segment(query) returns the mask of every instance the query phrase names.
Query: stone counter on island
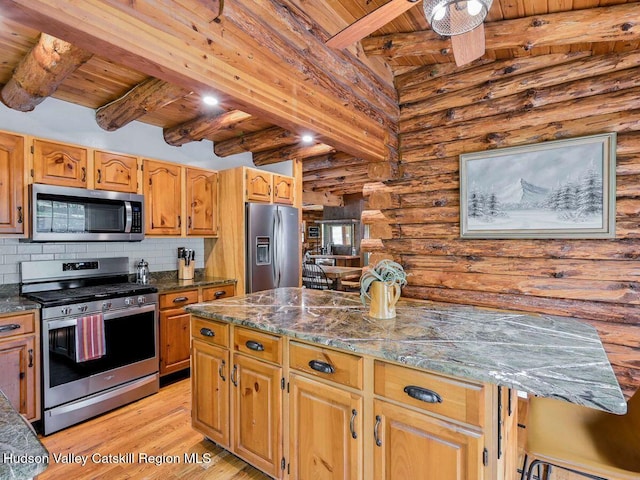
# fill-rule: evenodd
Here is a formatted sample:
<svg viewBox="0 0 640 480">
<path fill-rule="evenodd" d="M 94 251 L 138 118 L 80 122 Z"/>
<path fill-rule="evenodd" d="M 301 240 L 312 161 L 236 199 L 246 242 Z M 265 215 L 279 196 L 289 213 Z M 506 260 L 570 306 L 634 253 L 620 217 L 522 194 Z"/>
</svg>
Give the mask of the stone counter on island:
<svg viewBox="0 0 640 480">
<path fill-rule="evenodd" d="M 592 326 L 574 319 L 449 304 L 401 299 L 396 306 L 397 316 L 389 321 L 368 317 L 368 307 L 363 306 L 358 295 L 332 291 L 321 291 L 298 288 L 283 288 L 187 306 L 188 311 L 198 316 L 237 324 L 351 352 L 360 353 L 431 371 L 516 389 L 540 396 L 558 398 L 574 403 L 619 414 L 627 412 L 625 400 L 597 333 Z"/>
<path fill-rule="evenodd" d="M 41 473 L 47 468 L 49 461 L 49 456 L 48 452 L 39 440 L 35 432 L 24 418 L 14 409 L 4 393 L 0 392 L 0 479 L 8 479 L 23 480 L 30 479 Z"/>
</svg>

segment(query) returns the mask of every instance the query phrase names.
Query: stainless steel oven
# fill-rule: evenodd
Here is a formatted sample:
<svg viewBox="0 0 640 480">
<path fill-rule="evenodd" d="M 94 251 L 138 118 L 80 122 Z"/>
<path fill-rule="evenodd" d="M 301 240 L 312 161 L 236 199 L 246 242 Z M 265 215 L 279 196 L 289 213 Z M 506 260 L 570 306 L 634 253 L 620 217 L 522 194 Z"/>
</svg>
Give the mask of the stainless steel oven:
<svg viewBox="0 0 640 480">
<path fill-rule="evenodd" d="M 158 323 L 158 301 L 155 287 L 130 283 L 127 278 L 128 258 L 123 257 L 114 259 L 67 260 L 28 262 L 22 263 L 22 293 L 42 304 L 41 315 L 42 320 L 43 430 L 46 435 L 158 391 L 159 386 Z M 85 335 L 79 325 L 87 319 L 98 322 L 100 328 L 100 353 L 88 358 L 79 355 Z"/>
</svg>

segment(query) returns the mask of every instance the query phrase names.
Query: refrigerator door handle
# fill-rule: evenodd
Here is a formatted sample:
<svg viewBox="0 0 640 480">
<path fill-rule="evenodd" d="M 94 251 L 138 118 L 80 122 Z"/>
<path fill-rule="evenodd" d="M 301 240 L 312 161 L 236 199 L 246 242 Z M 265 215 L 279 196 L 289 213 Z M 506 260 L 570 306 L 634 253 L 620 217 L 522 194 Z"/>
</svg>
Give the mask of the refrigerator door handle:
<svg viewBox="0 0 640 480">
<path fill-rule="evenodd" d="M 272 237 L 273 241 L 272 248 L 272 269 L 273 281 L 274 287 L 278 288 L 278 258 L 279 254 L 278 223 L 277 210 L 273 210 L 272 231 Z"/>
<path fill-rule="evenodd" d="M 282 212 L 278 208 L 275 213 L 276 213 L 276 233 L 275 248 L 276 256 L 274 260 L 276 267 L 276 280 L 275 285 L 278 289 L 281 285 L 282 274 L 284 265 L 284 242 L 283 227 Z"/>
</svg>

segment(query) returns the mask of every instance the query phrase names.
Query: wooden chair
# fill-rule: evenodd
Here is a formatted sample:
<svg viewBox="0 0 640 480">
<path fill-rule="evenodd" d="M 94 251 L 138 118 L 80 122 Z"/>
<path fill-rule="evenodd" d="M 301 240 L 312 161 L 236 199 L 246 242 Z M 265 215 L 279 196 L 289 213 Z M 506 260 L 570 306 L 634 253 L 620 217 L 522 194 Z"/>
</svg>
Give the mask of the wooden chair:
<svg viewBox="0 0 640 480">
<path fill-rule="evenodd" d="M 532 480 L 533 471 L 537 468 L 538 478 L 541 474 L 541 466 L 547 466 L 545 479 L 549 480 L 550 467 L 557 467 L 592 479 L 623 480 L 640 479 L 640 393 L 636 393 L 627 403 L 627 414 L 617 415 L 553 399 L 534 397 L 529 400 L 529 417 L 526 430 L 527 436 L 523 469 L 523 479 L 529 457 L 532 461 L 526 475 L 527 480 Z"/>
<path fill-rule="evenodd" d="M 303 263 L 302 280 L 303 286 L 312 289 L 327 290 L 331 288 L 332 284 L 327 277 L 323 269 L 319 265 Z"/>
</svg>

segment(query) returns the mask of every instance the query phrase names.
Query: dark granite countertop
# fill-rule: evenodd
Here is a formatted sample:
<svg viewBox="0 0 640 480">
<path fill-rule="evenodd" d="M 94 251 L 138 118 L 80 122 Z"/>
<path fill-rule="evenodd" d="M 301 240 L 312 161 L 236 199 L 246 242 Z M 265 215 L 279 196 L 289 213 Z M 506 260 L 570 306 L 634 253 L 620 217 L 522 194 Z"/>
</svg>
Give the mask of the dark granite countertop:
<svg viewBox="0 0 640 480">
<path fill-rule="evenodd" d="M 187 306 L 187 311 L 206 318 L 221 320 L 344 350 L 364 354 L 458 377 L 500 385 L 542 396 L 560 398 L 570 402 L 620 414 L 627 412 L 625 400 L 596 330 L 586 323 L 567 318 L 487 309 L 467 306 L 401 299 L 396 306 L 397 316 L 389 321 L 368 317 L 368 307 L 362 306 L 358 294 L 293 288 L 283 288 Z"/>
<path fill-rule="evenodd" d="M 237 280 L 227 278 L 206 276 L 203 271 L 196 271 L 193 279 L 189 280 L 178 280 L 177 270 L 176 271 L 151 273 L 150 284 L 158 288 L 159 293 L 164 293 L 186 289 L 192 287 L 196 287 L 223 285 L 235 284 Z M 133 281 L 136 281 L 134 276 Z"/>
<path fill-rule="evenodd" d="M 34 477 L 46 469 L 49 461 L 49 454 L 25 419 L 13 408 L 4 394 L 0 391 L 0 479 L 11 479 L 20 480 Z"/>
<path fill-rule="evenodd" d="M 40 308 L 40 304 L 36 302 L 27 299 L 19 295 L 19 285 L 15 284 L 11 284 L 9 285 L 4 285 L 0 286 L 0 314 L 7 313 L 11 313 L 20 311 L 31 310 Z"/>
</svg>

